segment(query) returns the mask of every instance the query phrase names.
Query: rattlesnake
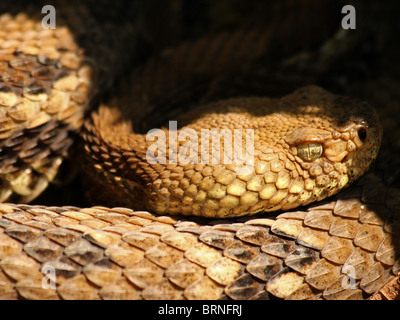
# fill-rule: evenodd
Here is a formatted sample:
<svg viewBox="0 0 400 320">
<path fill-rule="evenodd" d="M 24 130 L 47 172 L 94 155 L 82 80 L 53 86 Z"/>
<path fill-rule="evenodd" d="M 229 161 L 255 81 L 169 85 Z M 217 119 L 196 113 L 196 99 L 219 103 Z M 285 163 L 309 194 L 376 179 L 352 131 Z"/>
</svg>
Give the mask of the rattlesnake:
<svg viewBox="0 0 400 320">
<path fill-rule="evenodd" d="M 129 39 L 135 39 L 137 30 L 129 24 L 129 12 L 123 4 L 89 10 L 85 5 L 56 3 L 57 29 L 44 30 L 37 8 L 24 8 L 24 13 L 13 14 L 22 7 L 6 8 L 10 12 L 1 16 L 1 149 L 1 200 L 9 203 L 0 205 L 0 294 L 3 298 L 124 299 L 210 299 L 233 298 L 339 299 L 364 298 L 376 292 L 399 271 L 398 248 L 398 207 L 399 189 L 389 185 L 380 165 L 350 188 L 328 199 L 364 173 L 377 155 L 382 132 L 376 113 L 366 102 L 334 95 L 316 86 L 305 87 L 279 99 L 252 97 L 219 100 L 233 95 L 254 93 L 249 78 L 254 76 L 271 81 L 272 92 L 281 94 L 280 85 L 296 86 L 300 83 L 313 82 L 335 63 L 329 54 L 346 55 L 355 42 L 348 42 L 346 33 L 328 24 L 314 37 L 293 43 L 287 48 L 281 45 L 291 33 L 296 40 L 315 24 L 307 14 L 300 24 L 290 15 L 278 23 L 271 20 L 263 30 L 259 25 L 208 36 L 164 51 L 128 76 L 122 75 L 136 51 Z M 165 124 L 166 119 L 178 119 L 179 126 L 187 124 L 197 133 L 205 128 L 254 129 L 256 138 L 256 155 L 249 172 L 236 174 L 236 165 L 189 163 L 149 164 L 147 152 L 154 141 L 146 142 L 146 130 Z M 100 108 L 86 117 L 77 152 L 85 178 L 84 187 L 92 203 L 119 207 L 34 206 L 10 202 L 29 202 L 39 195 L 54 178 L 73 141 L 72 134 L 83 126 L 85 113 L 100 101 Z M 180 214 L 224 218 L 277 210 L 284 210 L 275 220 L 261 215 L 230 220 L 188 219 L 163 214 Z M 289 69 L 298 63 L 305 71 L 315 64 L 307 79 L 278 78 L 282 68 L 293 75 L 300 71 Z M 208 104 L 183 113 L 199 99 Z M 388 142 L 384 142 L 383 159 L 387 158 Z M 125 54 L 109 54 L 110 47 Z M 54 279 L 48 276 L 47 271 L 56 273 Z"/>
</svg>

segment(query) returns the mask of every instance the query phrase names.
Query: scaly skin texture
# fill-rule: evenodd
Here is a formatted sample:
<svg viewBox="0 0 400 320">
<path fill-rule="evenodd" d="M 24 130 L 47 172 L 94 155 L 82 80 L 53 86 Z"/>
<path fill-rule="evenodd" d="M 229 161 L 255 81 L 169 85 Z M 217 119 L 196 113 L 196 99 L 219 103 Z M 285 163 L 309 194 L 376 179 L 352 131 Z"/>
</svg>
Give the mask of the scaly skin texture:
<svg viewBox="0 0 400 320">
<path fill-rule="evenodd" d="M 191 221 L 121 208 L 96 207 L 83 209 L 72 207 L 51 207 L 4 204 L 0 206 L 0 294 L 1 298 L 52 299 L 181 299 L 266 299 L 272 296 L 288 299 L 363 299 L 377 291 L 399 271 L 398 249 L 400 220 L 397 213 L 400 196 L 399 190 L 385 187 L 379 174 L 369 174 L 351 189 L 341 193 L 336 200 L 314 205 L 305 210 L 283 213 L 275 220 L 262 217 L 252 219 Z M 56 281 L 56 288 L 50 288 L 50 278 Z M 54 279 L 49 272 L 57 274 Z"/>
<path fill-rule="evenodd" d="M 79 2 L 67 5 L 62 1 L 53 4 L 57 10 L 57 29 L 43 29 L 40 3 L 23 6 L 17 2 L 12 4 L 2 3 L 10 12 L 0 15 L 0 39 L 1 51 L 0 72 L 2 76 L 0 80 L 0 146 L 2 154 L 1 159 L 0 180 L 1 186 L 0 201 L 21 202 L 28 202 L 37 197 L 55 177 L 61 164 L 74 140 L 72 134 L 77 132 L 81 127 L 84 115 L 92 103 L 100 97 L 99 88 L 106 92 L 122 69 L 116 62 L 127 63 L 130 46 L 123 45 L 127 53 L 119 56 L 102 54 L 110 45 L 117 49 L 121 47 L 120 41 L 133 36 L 132 28 L 122 22 L 118 26 L 114 23 L 100 23 L 101 15 L 101 5 L 97 16 L 91 14 L 86 5 Z M 117 6 L 112 10 L 103 7 L 111 19 L 119 16 L 123 11 Z M 121 28 L 127 31 L 117 40 L 113 38 L 112 34 Z M 93 25 L 97 25 L 98 29 L 89 29 Z M 98 34 L 105 33 L 100 41 Z"/>
<path fill-rule="evenodd" d="M 156 132 L 158 140 L 133 133 L 130 124 L 123 120 L 126 116 L 106 107 L 93 115 L 93 125 L 87 124 L 87 131 L 83 134 L 88 161 L 86 168 L 93 162 L 89 176 L 97 176 L 106 191 L 113 184 L 118 186 L 113 190 L 127 190 L 115 192 L 115 203 L 135 208 L 144 209 L 161 214 L 169 213 L 223 218 L 253 214 L 263 211 L 287 210 L 323 199 L 336 193 L 365 172 L 378 153 L 382 131 L 376 112 L 369 106 L 358 101 L 335 96 L 317 87 L 307 87 L 281 99 L 255 98 L 224 100 L 194 110 L 184 116 L 183 123 L 190 123 L 179 130 L 168 133 L 168 129 Z M 240 130 L 240 139 L 244 147 L 233 151 L 245 154 L 249 145 L 246 135 L 249 128 L 254 134 L 254 159 L 246 171 L 238 172 L 250 163 L 236 164 L 224 151 L 224 144 L 218 145 L 221 133 L 226 128 L 230 134 L 224 143 L 232 143 L 235 130 Z M 321 146 L 321 155 L 311 160 L 299 153 L 304 149 L 309 150 L 310 146 Z M 173 158 L 171 147 L 173 135 L 180 141 Z M 181 157 L 183 148 L 187 148 L 191 153 L 187 158 Z M 204 152 L 205 141 L 209 141 L 209 149 Z M 209 136 L 204 136 L 204 130 L 209 130 Z M 165 158 L 155 159 L 159 154 Z M 181 137 L 185 129 L 186 135 Z M 103 160 L 106 153 L 107 161 Z M 186 141 L 187 134 L 190 140 Z"/>
<path fill-rule="evenodd" d="M 18 205 L 9 203 L 0 205 L 0 297 L 8 299 L 264 299 L 272 296 L 285 299 L 363 299 L 376 292 L 399 271 L 399 189 L 391 186 L 380 167 L 365 176 L 350 188 L 327 200 L 281 214 L 274 219 L 266 217 L 212 220 L 203 218 L 187 219 L 156 214 L 188 214 L 219 218 L 231 217 L 263 211 L 288 210 L 334 194 L 364 173 L 378 152 L 382 131 L 376 114 L 368 104 L 333 94 L 314 86 L 301 89 L 280 99 L 264 98 L 239 98 L 221 101 L 237 89 L 229 86 L 244 72 L 244 79 L 266 62 L 266 72 L 276 71 L 303 49 L 322 45 L 332 30 L 328 22 L 315 29 L 308 14 L 299 15 L 294 11 L 278 23 L 272 19 L 266 29 L 242 30 L 204 38 L 165 52 L 134 73 L 114 95 L 116 99 L 104 104 L 87 119 L 82 136 L 82 167 L 87 177 L 86 190 L 93 201 L 147 209 L 151 212 L 123 208 L 93 207 L 89 208 Z M 8 14 L 0 16 L 2 56 L 0 102 L 1 106 L 1 201 L 28 201 L 37 196 L 53 178 L 72 141 L 70 134 L 80 128 L 85 110 L 98 98 L 99 89 L 107 90 L 128 60 L 97 49 L 100 44 L 128 54 L 125 45 L 132 36 L 132 30 L 101 20 L 108 15 L 101 11 L 92 15 L 81 5 L 63 7 L 61 3 L 55 7 L 60 14 L 60 28 L 44 32 L 34 16 Z M 255 163 L 251 172 L 237 175 L 235 165 L 149 165 L 145 153 L 155 142 L 145 142 L 145 132 L 169 119 L 178 119 L 178 123 L 198 131 L 203 128 L 255 129 Z M 320 69 L 326 68 L 325 52 L 316 50 Z M 109 38 L 85 37 L 87 30 L 98 30 Z M 305 30 L 316 30 L 315 35 L 302 41 Z M 195 99 L 208 103 L 203 107 L 193 108 Z M 286 47 L 288 34 L 299 40 Z M 309 149 L 317 151 L 318 157 L 309 159 Z M 121 32 L 117 42 L 112 31 Z M 276 58 L 271 52 L 289 56 Z M 125 21 L 116 14 L 118 23 Z M 97 24 L 105 29 L 92 28 Z"/>
</svg>

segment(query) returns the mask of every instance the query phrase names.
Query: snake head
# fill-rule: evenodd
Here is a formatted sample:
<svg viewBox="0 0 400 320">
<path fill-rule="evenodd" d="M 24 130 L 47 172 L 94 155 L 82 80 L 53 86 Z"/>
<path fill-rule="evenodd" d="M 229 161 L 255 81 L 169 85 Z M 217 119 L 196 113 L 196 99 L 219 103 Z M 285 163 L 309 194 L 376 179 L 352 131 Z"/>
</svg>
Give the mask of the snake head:
<svg viewBox="0 0 400 320">
<path fill-rule="evenodd" d="M 303 169 L 307 170 L 310 177 L 315 181 L 317 193 L 321 195 L 332 194 L 343 188 L 366 172 L 378 153 L 382 135 L 382 127 L 377 112 L 368 104 L 355 99 L 339 96 L 335 96 L 317 87 L 306 87 L 295 94 L 299 106 L 297 111 L 304 118 L 300 125 L 290 132 L 284 139 L 289 146 L 290 152 Z"/>
<path fill-rule="evenodd" d="M 338 129 L 343 140 L 348 139 L 346 142 L 346 154 L 342 161 L 348 168 L 348 172 L 349 182 L 354 181 L 366 172 L 371 164 L 376 159 L 381 144 L 382 134 L 382 126 L 377 113 L 371 106 L 365 103 L 354 105 L 354 108 L 350 108 L 349 112 L 352 112 L 346 124 Z"/>
</svg>

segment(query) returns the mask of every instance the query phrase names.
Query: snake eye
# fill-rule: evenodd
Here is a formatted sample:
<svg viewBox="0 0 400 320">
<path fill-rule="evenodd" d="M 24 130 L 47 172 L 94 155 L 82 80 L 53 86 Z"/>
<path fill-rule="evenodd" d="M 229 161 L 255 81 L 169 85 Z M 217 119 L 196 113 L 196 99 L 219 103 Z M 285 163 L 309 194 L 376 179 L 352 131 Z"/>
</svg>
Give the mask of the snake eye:
<svg viewBox="0 0 400 320">
<path fill-rule="evenodd" d="M 319 158 L 322 154 L 323 152 L 323 148 L 321 144 L 311 143 L 313 144 L 301 144 L 297 146 L 297 155 L 303 160 L 309 162 Z"/>
</svg>

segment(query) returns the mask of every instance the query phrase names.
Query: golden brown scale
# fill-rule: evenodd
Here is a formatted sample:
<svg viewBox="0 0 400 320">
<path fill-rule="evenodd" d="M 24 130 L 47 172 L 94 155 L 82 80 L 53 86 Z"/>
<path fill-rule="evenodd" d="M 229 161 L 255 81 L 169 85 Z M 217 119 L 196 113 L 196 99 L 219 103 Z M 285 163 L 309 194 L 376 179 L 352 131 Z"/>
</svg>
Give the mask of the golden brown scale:
<svg viewBox="0 0 400 320">
<path fill-rule="evenodd" d="M 251 214 L 263 210 L 287 209 L 324 198 L 363 175 L 376 155 L 380 144 L 381 128 L 374 111 L 364 102 L 337 96 L 317 87 L 307 87 L 279 99 L 243 98 L 214 102 L 236 90 L 235 86 L 229 88 L 237 74 L 247 70 L 257 70 L 267 54 L 267 67 L 283 65 L 296 56 L 297 52 L 319 46 L 334 33 L 326 16 L 315 10 L 314 2 L 290 10 L 287 16 L 272 15 L 267 32 L 245 30 L 209 37 L 168 50 L 131 75 L 133 83 L 123 82 L 122 95 L 94 112 L 86 123 L 82 136 L 86 161 L 82 165 L 89 181 L 87 193 L 100 195 L 102 201 L 120 203 L 134 207 L 147 206 L 153 213 L 126 208 L 87 208 L 0 204 L 0 299 L 265 299 L 272 296 L 285 299 L 363 299 L 378 291 L 399 272 L 399 189 L 387 182 L 397 178 L 395 173 L 383 169 L 389 153 L 390 161 L 400 161 L 390 153 L 395 143 L 387 138 L 381 164 L 348 189 L 328 200 L 282 213 L 274 219 L 261 216 L 256 218 L 220 219 L 193 218 L 188 220 L 154 213 L 164 212 L 221 217 Z M 9 14 L 0 15 L 1 201 L 30 201 L 52 180 L 71 140 L 69 133 L 79 128 L 84 113 L 100 89 L 109 89 L 116 75 L 127 65 L 128 52 L 123 50 L 134 33 L 128 26 L 122 27 L 118 11 L 108 24 L 101 9 L 112 15 L 111 7 L 93 6 L 92 10 L 100 8 L 98 16 L 79 3 L 65 6 L 56 4 L 60 26 L 56 31 L 41 31 L 36 14 L 23 6 L 26 15 L 14 16 L 12 8 Z M 235 165 L 174 164 L 160 165 L 147 163 L 146 152 L 153 142 L 146 142 L 144 134 L 148 129 L 165 124 L 168 115 L 198 132 L 201 128 L 255 129 L 256 159 L 250 172 L 237 174 Z M 183 110 L 192 109 L 192 100 L 215 101 L 176 118 Z M 107 53 L 104 47 L 127 53 L 127 57 Z M 392 129 L 390 138 L 397 132 L 396 121 L 391 125 L 385 116 L 385 124 Z M 268 56 L 269 52 L 279 52 L 280 57 Z M 36 84 L 32 89 L 25 82 Z"/>
<path fill-rule="evenodd" d="M 5 204 L 0 206 L 0 298 L 50 299 L 246 299 L 264 299 L 273 296 L 288 299 L 363 299 L 377 291 L 399 271 L 398 248 L 400 237 L 398 230 L 400 221 L 396 210 L 400 194 L 398 189 L 386 188 L 379 174 L 368 174 L 359 184 L 339 195 L 337 199 L 310 206 L 309 209 L 284 213 L 273 219 L 261 217 L 251 219 L 190 221 L 122 208 L 97 207 L 82 209 L 71 207 L 51 207 Z M 45 278 L 47 267 L 56 272 L 56 288 L 43 287 L 43 279 L 50 285 L 50 278 Z M 386 197 L 397 201 L 383 201 Z M 376 189 L 382 192 L 377 198 Z"/>
<path fill-rule="evenodd" d="M 62 0 L 54 4 L 57 13 L 56 20 L 58 26 L 54 29 L 43 29 L 42 22 L 41 4 L 38 2 L 30 5 L 14 3 L 8 5 L 9 12 L 0 15 L 0 125 L 0 146 L 2 154 L 0 168 L 0 201 L 29 202 L 39 195 L 55 177 L 61 164 L 74 140 L 73 136 L 81 127 L 84 115 L 94 99 L 99 96 L 99 87 L 105 92 L 114 82 L 115 77 L 122 72 L 120 67 L 108 67 L 116 65 L 115 61 L 128 61 L 129 51 L 119 56 L 101 54 L 102 50 L 111 45 L 117 48 L 120 40 L 133 34 L 132 28 L 127 26 L 117 42 L 112 33 L 125 25 L 102 21 L 87 10 L 86 4 L 74 3 L 67 6 Z M 107 13 L 111 16 L 118 11 L 117 7 Z M 96 34 L 109 32 L 100 40 Z M 127 51 L 130 46 L 124 46 Z"/>
</svg>

